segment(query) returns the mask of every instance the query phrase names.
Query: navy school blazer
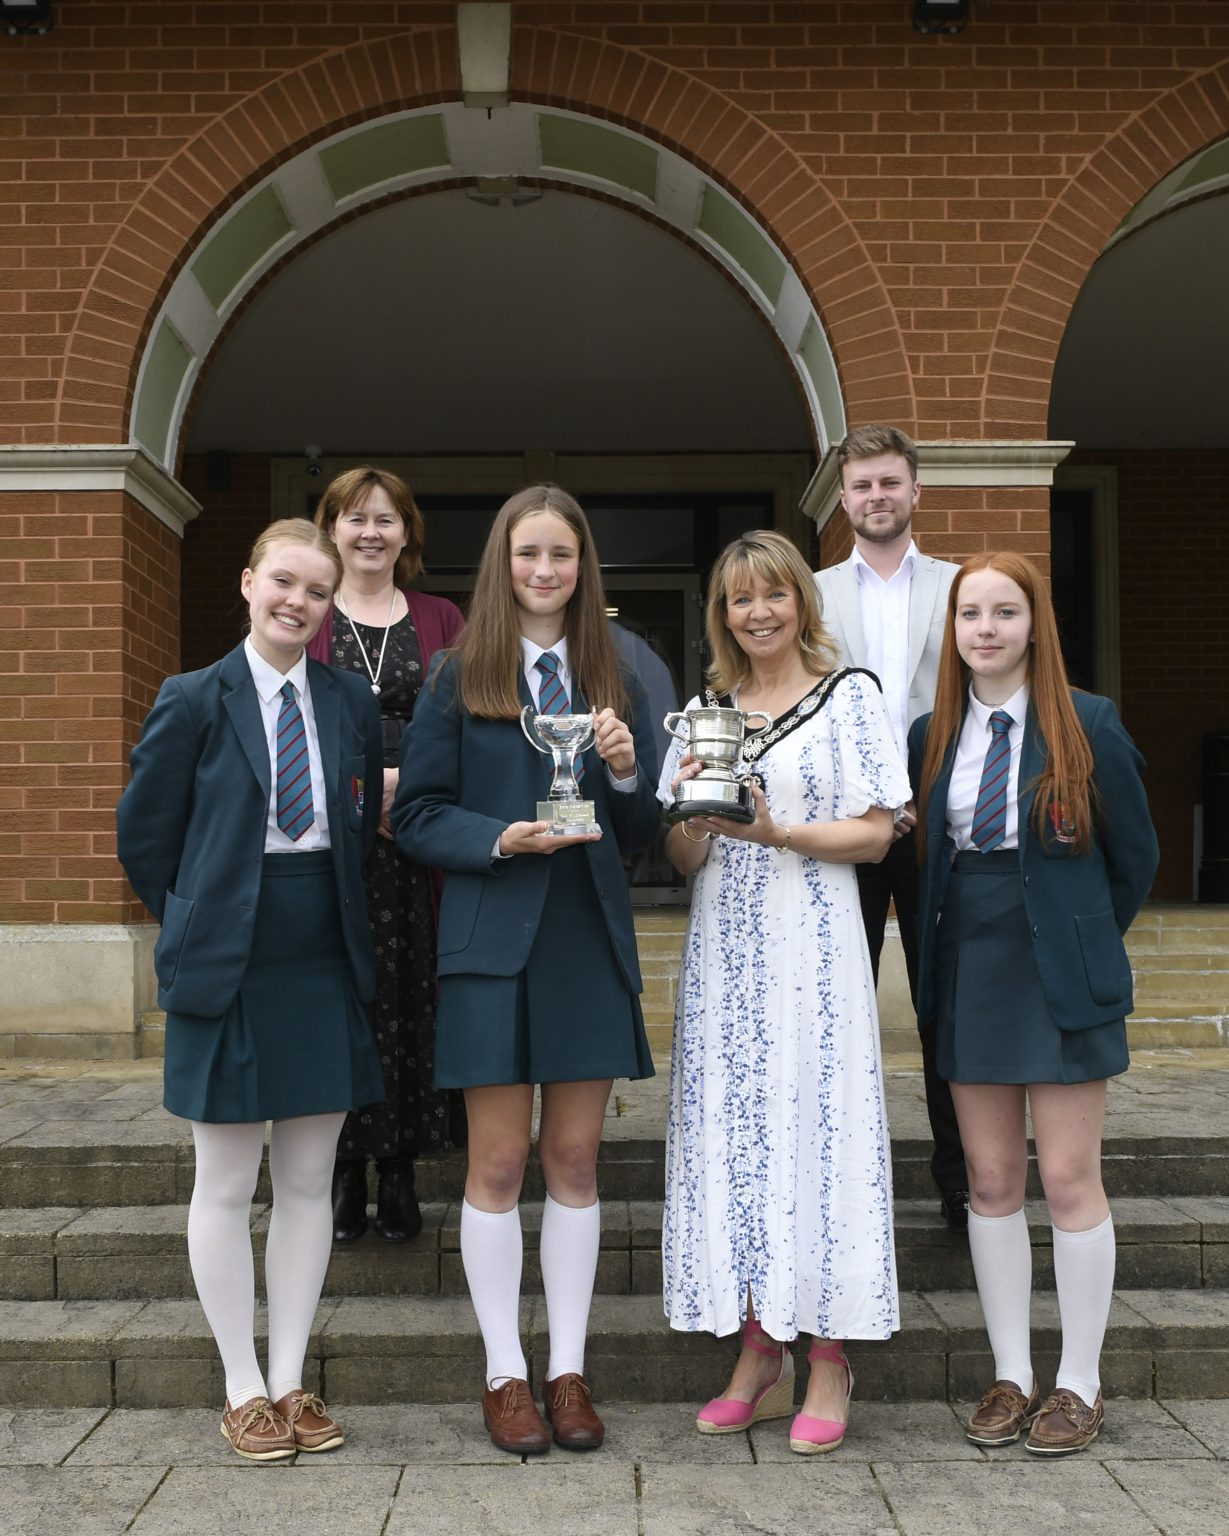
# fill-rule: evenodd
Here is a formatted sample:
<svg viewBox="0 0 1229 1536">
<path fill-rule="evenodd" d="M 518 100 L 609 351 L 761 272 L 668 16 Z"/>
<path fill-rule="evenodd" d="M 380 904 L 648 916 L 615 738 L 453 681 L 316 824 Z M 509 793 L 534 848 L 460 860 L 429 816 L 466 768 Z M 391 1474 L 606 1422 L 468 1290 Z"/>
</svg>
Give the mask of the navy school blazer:
<svg viewBox="0 0 1229 1536">
<path fill-rule="evenodd" d="M 166 679 L 131 757 L 132 775 L 117 807 L 118 855 L 134 891 L 162 925 L 155 952 L 160 1004 L 170 1010 L 208 1017 L 219 1017 L 234 999 L 251 953 L 271 791 L 271 765 L 259 700 L 242 643 L 220 661 L 201 670 Z M 383 758 L 378 704 L 365 679 L 308 660 L 307 674 L 321 755 L 331 850 L 344 938 L 359 997 L 368 1002 L 374 994 L 374 961 L 363 886 L 363 864 L 377 834 L 382 800 Z"/>
<path fill-rule="evenodd" d="M 1048 818 L 1040 838 L 1033 817 L 1035 784 L 1044 766 L 1047 749 L 1030 701 L 1020 755 L 1018 807 L 1020 876 L 1023 898 L 1044 995 L 1056 1026 L 1073 1032 L 1125 1017 L 1133 1008 L 1132 976 L 1123 938 L 1147 895 L 1158 864 L 1159 851 L 1142 778 L 1144 763 L 1109 698 L 1072 690 L 1073 704 L 1093 751 L 1096 793 L 1092 847 L 1083 855 L 1056 838 Z M 926 860 L 920 872 L 918 1006 L 920 1026 L 935 1017 L 934 964 L 938 925 L 954 851 L 946 831 L 947 796 L 955 754 L 953 744 L 933 785 L 926 814 Z M 915 796 L 919 787 L 926 734 L 932 716 L 919 717 L 909 731 L 909 769 Z"/>
<path fill-rule="evenodd" d="M 538 928 L 549 880 L 551 855 L 523 855 L 492 861 L 492 849 L 509 823 L 534 819 L 537 801 L 545 799 L 553 770 L 551 761 L 525 741 L 519 721 L 472 717 L 458 699 L 458 658 L 444 655 L 419 694 L 412 723 L 402 738 L 399 782 L 391 817 L 398 847 L 411 859 L 446 871 L 439 923 L 437 957 L 439 974 L 515 975 L 525 967 Z M 642 984 L 622 856 L 648 845 L 660 825 L 654 735 L 644 691 L 634 677 L 626 675 L 637 769 L 636 789 L 623 794 L 611 787 L 606 766 L 592 746 L 583 755 L 582 795 L 593 802 L 604 837 L 584 846 L 597 899 L 593 912 L 577 910 L 576 921 L 603 921 L 629 991 L 640 993 Z M 525 704 L 533 703 L 523 676 L 520 690 Z M 578 696 L 577 711 L 589 708 Z"/>
</svg>

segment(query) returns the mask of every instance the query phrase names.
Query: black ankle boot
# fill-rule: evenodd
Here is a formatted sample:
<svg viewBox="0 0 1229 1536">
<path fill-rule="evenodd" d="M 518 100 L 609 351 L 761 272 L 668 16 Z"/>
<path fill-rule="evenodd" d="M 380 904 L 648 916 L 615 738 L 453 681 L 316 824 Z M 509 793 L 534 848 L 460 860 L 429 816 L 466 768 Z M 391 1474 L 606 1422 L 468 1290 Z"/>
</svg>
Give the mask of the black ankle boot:
<svg viewBox="0 0 1229 1536">
<path fill-rule="evenodd" d="M 364 1235 L 368 1227 L 366 1163 L 358 1160 L 344 1160 L 335 1163 L 332 1186 L 333 1235 L 335 1243 L 343 1244 L 355 1241 Z"/>
<path fill-rule="evenodd" d="M 405 1242 L 418 1235 L 423 1226 L 423 1218 L 416 1198 L 413 1162 L 387 1163 L 377 1162 L 378 1179 L 377 1188 L 377 1207 L 374 1225 L 379 1236 L 387 1242 Z"/>
</svg>

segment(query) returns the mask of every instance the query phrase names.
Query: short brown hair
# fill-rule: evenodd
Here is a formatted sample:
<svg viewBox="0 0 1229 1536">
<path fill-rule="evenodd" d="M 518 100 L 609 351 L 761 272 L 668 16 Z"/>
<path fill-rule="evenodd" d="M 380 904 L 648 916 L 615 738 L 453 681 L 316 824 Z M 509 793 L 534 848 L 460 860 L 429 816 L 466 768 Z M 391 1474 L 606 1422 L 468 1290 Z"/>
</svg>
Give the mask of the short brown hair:
<svg viewBox="0 0 1229 1536">
<path fill-rule="evenodd" d="M 314 517 L 315 525 L 331 535 L 338 518 L 353 507 L 362 506 L 377 485 L 387 493 L 403 525 L 408 540 L 395 565 L 394 580 L 401 586 L 407 586 L 422 573 L 425 530 L 422 515 L 406 482 L 392 472 L 368 466 L 361 466 L 336 476 L 325 489 Z"/>
<path fill-rule="evenodd" d="M 736 539 L 721 552 L 710 576 L 706 607 L 706 632 L 711 658 L 706 675 L 712 690 L 721 697 L 750 678 L 750 663 L 725 622 L 729 595 L 751 576 L 796 591 L 799 620 L 799 644 L 805 669 L 816 676 L 826 676 L 836 665 L 837 651 L 822 623 L 821 601 L 813 575 L 796 547 L 786 537 L 772 530 L 751 530 Z"/>
<path fill-rule="evenodd" d="M 838 474 L 842 482 L 846 465 L 851 462 L 871 458 L 887 452 L 903 456 L 909 465 L 911 480 L 916 482 L 918 477 L 918 450 L 913 440 L 897 427 L 887 424 L 873 424 L 849 431 L 836 449 Z"/>
</svg>

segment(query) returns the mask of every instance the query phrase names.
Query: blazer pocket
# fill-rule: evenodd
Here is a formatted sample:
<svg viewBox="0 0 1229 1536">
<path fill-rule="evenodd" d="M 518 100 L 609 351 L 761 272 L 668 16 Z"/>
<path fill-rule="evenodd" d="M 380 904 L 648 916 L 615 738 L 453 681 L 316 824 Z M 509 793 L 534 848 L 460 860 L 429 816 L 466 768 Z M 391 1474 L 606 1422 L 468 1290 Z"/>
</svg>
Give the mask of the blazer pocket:
<svg viewBox="0 0 1229 1536">
<path fill-rule="evenodd" d="M 1125 1006 L 1131 997 L 1132 981 L 1130 967 L 1123 940 L 1112 910 L 1088 915 L 1076 915 L 1075 920 L 1090 993 L 1095 1004 L 1109 1006 L 1120 1002 Z"/>
<path fill-rule="evenodd" d="M 167 890 L 160 932 L 155 948 L 155 969 L 160 985 L 168 989 L 174 981 L 183 947 L 195 907 L 195 901 L 178 897 L 174 892 Z"/>
<path fill-rule="evenodd" d="M 445 880 L 440 915 L 437 943 L 437 955 L 441 956 L 458 953 L 468 948 L 472 940 L 488 877 L 449 873 Z"/>
</svg>

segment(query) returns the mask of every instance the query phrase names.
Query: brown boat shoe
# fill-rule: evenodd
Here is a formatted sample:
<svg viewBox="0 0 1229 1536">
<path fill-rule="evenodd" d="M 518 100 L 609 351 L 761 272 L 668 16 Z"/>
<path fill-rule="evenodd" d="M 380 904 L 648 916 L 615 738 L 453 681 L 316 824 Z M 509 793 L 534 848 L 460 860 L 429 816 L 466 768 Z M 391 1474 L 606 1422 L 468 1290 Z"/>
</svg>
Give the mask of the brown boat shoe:
<svg viewBox="0 0 1229 1536">
<path fill-rule="evenodd" d="M 551 1436 L 536 1407 L 526 1379 L 510 1378 L 497 1387 L 485 1389 L 482 1401 L 483 1419 L 493 1444 L 498 1448 L 514 1454 L 541 1454 L 550 1450 Z"/>
<path fill-rule="evenodd" d="M 308 1452 L 322 1452 L 332 1450 L 344 1444 L 344 1435 L 338 1423 L 329 1416 L 321 1398 L 302 1389 L 294 1389 L 274 1404 L 274 1410 L 289 1424 L 297 1450 Z"/>
<path fill-rule="evenodd" d="M 226 1403 L 221 1421 L 221 1432 L 237 1454 L 245 1459 L 263 1462 L 290 1459 L 297 1449 L 292 1429 L 265 1396 L 246 1401 L 235 1409 Z"/>
<path fill-rule="evenodd" d="M 1104 1422 L 1103 1396 L 1099 1391 L 1091 1407 L 1069 1388 L 1057 1388 L 1045 1401 L 1026 1441 L 1026 1450 L 1039 1455 L 1062 1456 L 1085 1450 L 1097 1437 Z"/>
<path fill-rule="evenodd" d="M 966 1436 L 972 1443 L 986 1447 L 996 1447 L 1016 1443 L 1025 1427 L 1033 1421 L 1041 1410 L 1039 1387 L 1034 1377 L 1031 1393 L 1026 1397 L 1015 1382 L 1004 1379 L 997 1380 L 980 1400 L 966 1425 Z"/>
<path fill-rule="evenodd" d="M 554 1442 L 563 1449 L 590 1450 L 600 1448 L 604 1439 L 604 1425 L 592 1406 L 590 1389 L 580 1373 L 565 1373 L 543 1383 L 543 1398 L 546 1419 L 552 1427 Z"/>
</svg>

